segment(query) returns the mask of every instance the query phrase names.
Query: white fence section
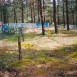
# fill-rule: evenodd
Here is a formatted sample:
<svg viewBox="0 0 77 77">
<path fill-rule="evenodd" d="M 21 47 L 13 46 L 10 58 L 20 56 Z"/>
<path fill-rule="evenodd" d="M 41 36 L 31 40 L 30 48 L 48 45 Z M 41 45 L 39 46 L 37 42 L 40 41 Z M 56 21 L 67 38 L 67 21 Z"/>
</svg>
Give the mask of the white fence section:
<svg viewBox="0 0 77 77">
<path fill-rule="evenodd" d="M 21 27 L 26 28 L 36 28 L 36 26 L 37 28 L 36 23 L 8 23 L 7 25 L 11 26 L 9 27 L 17 28 Z"/>
<path fill-rule="evenodd" d="M 69 28 L 72 29 L 77 29 L 77 25 L 69 25 Z M 65 25 L 65 28 L 67 28 L 67 25 Z"/>
</svg>

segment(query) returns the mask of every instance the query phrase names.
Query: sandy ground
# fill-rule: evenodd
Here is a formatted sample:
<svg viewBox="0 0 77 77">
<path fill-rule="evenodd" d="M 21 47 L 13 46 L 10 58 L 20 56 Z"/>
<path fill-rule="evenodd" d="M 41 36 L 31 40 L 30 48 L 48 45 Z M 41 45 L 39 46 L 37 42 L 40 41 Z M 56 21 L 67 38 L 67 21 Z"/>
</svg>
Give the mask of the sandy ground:
<svg viewBox="0 0 77 77">
<path fill-rule="evenodd" d="M 36 49 L 45 50 L 50 50 L 61 47 L 66 46 L 67 46 L 77 43 L 77 36 L 69 37 L 51 37 L 49 38 L 45 36 L 41 36 L 43 37 L 36 37 L 33 39 L 29 40 L 25 40 L 25 42 L 21 42 L 25 44 L 27 43 L 32 44 L 38 46 L 34 48 Z M 17 48 L 17 44 L 19 43 L 15 42 L 9 42 L 5 40 L 4 41 L 0 41 L 0 47 L 6 47 L 10 48 L 15 49 Z"/>
<path fill-rule="evenodd" d="M 35 46 L 35 49 L 46 50 L 51 50 L 55 48 L 59 48 L 59 47 L 71 45 L 75 43 L 77 43 L 77 36 L 67 37 L 69 36 L 65 37 L 67 36 L 64 37 L 60 36 L 59 37 L 55 36 L 57 37 L 51 36 L 49 39 L 47 36 L 43 36 L 39 35 L 40 36 L 35 36 L 35 38 L 29 39 L 26 40 L 26 37 L 25 39 L 24 45 L 26 43 L 30 43 L 37 46 L 36 48 Z M 0 40 L 0 47 L 8 47 L 13 49 L 17 48 L 17 44 L 19 43 L 15 42 L 7 41 L 6 39 L 4 40 Z M 32 32 L 41 33 L 41 29 L 39 27 L 38 29 L 34 28 L 35 29 L 26 29 L 25 32 L 26 33 Z M 54 28 L 50 28 L 50 30 L 54 30 Z M 45 28 L 46 31 L 48 28 Z M 22 41 L 22 43 L 23 43 L 23 42 Z"/>
<path fill-rule="evenodd" d="M 49 50 L 63 46 L 66 46 L 71 45 L 77 42 L 77 36 L 73 37 L 53 37 L 49 38 L 47 37 L 37 38 L 33 40 L 29 41 L 30 42 L 36 45 L 40 48 L 44 50 Z M 26 41 L 25 40 L 25 42 L 26 42 Z"/>
</svg>

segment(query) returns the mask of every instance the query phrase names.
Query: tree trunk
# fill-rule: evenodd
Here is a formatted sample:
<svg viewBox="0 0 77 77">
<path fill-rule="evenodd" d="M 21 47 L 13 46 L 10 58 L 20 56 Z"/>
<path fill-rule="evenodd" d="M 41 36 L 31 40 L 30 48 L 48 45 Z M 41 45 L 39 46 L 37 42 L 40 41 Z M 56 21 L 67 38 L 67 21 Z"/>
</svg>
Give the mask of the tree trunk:
<svg viewBox="0 0 77 77">
<path fill-rule="evenodd" d="M 58 0 L 57 11 L 57 21 L 58 25 L 60 25 L 59 14 L 59 2 L 61 1 Z"/>
<path fill-rule="evenodd" d="M 24 23 L 24 15 L 23 4 L 23 0 L 21 0 L 21 15 L 22 23 Z"/>
<path fill-rule="evenodd" d="M 38 13 L 38 22 L 40 22 L 40 9 L 39 11 L 40 8 L 39 7 L 40 3 L 39 5 L 39 0 L 38 1 L 38 7 L 37 5 Z"/>
<path fill-rule="evenodd" d="M 69 28 L 69 20 L 68 9 L 68 0 L 64 1 L 66 2 L 66 18 L 67 26 L 67 30 L 71 30 Z"/>
<path fill-rule="evenodd" d="M 72 21 L 73 23 L 71 24 L 75 25 L 74 22 L 74 12 L 72 12 Z"/>
<path fill-rule="evenodd" d="M 44 18 L 44 23 L 45 21 L 45 1 L 43 0 L 43 6 Z"/>
<path fill-rule="evenodd" d="M 17 17 L 15 7 L 14 10 L 14 23 L 17 23 Z"/>
<path fill-rule="evenodd" d="M 7 19 L 6 12 L 6 7 L 7 6 L 3 5 L 3 23 L 7 23 Z"/>
<path fill-rule="evenodd" d="M 30 5 L 31 15 L 31 24 L 33 21 L 33 14 L 32 9 L 33 11 L 32 6 L 32 5 L 30 1 Z"/>
<path fill-rule="evenodd" d="M 28 9 L 27 10 L 27 15 L 26 13 L 28 19 L 29 16 Z M 26 0 L 26 8 L 28 8 L 28 3 Z"/>
<path fill-rule="evenodd" d="M 34 24 L 35 22 L 35 7 L 34 9 L 35 5 L 33 2 L 33 12 Z"/>
<path fill-rule="evenodd" d="M 42 26 L 42 35 L 45 35 L 44 23 L 43 13 L 41 0 L 39 0 L 39 1 L 40 13 Z"/>
<path fill-rule="evenodd" d="M 1 22 L 2 20 L 2 9 L 1 11 Z"/>
<path fill-rule="evenodd" d="M 65 27 L 65 12 L 64 9 L 65 11 L 64 4 L 64 0 L 63 1 L 63 19 L 64 29 Z"/>
<path fill-rule="evenodd" d="M 56 22 L 56 2 L 57 1 L 53 0 L 53 19 L 55 28 L 55 32 L 57 35 L 58 31 L 58 28 Z"/>
<path fill-rule="evenodd" d="M 19 22 L 17 20 L 16 10 L 15 6 L 15 2 L 13 0 L 14 7 L 13 5 L 14 13 L 14 23 L 15 23 Z"/>
<path fill-rule="evenodd" d="M 76 1 L 76 29 L 77 27 L 77 0 Z"/>
</svg>

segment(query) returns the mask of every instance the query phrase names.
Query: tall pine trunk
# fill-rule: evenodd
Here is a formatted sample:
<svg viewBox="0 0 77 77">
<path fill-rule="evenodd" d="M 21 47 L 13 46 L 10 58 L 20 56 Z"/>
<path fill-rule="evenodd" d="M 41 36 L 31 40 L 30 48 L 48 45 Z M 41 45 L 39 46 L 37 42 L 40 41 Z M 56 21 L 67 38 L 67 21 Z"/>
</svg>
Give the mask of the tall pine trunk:
<svg viewBox="0 0 77 77">
<path fill-rule="evenodd" d="M 38 1 L 38 6 L 37 4 L 38 14 L 38 22 L 40 22 L 40 11 L 39 4 L 40 6 L 39 1 L 39 0 Z"/>
<path fill-rule="evenodd" d="M 35 5 L 33 1 L 33 21 L 35 24 Z"/>
<path fill-rule="evenodd" d="M 65 12 L 64 4 L 64 0 L 63 1 L 63 23 L 64 25 L 63 25 L 65 29 Z"/>
<path fill-rule="evenodd" d="M 53 19 L 55 28 L 55 32 L 57 35 L 58 31 L 58 28 L 56 22 L 56 2 L 57 1 L 53 0 Z"/>
<path fill-rule="evenodd" d="M 76 29 L 77 27 L 77 0 L 76 1 Z"/>
<path fill-rule="evenodd" d="M 1 22 L 2 20 L 2 9 L 1 12 L 1 17 L 0 15 L 1 18 Z"/>
<path fill-rule="evenodd" d="M 7 18 L 6 11 L 6 7 L 4 3 L 3 8 L 3 23 L 7 23 Z"/>
<path fill-rule="evenodd" d="M 23 4 L 23 0 L 21 0 L 21 20 L 23 24 L 24 22 L 24 15 Z"/>
<path fill-rule="evenodd" d="M 31 23 L 33 23 L 33 14 L 32 3 L 30 1 L 30 5 L 31 17 Z"/>
<path fill-rule="evenodd" d="M 42 28 L 42 35 L 45 35 L 44 23 L 44 19 L 43 14 L 42 4 L 41 0 L 39 0 L 39 4 L 40 10 L 39 9 L 41 18 Z"/>
<path fill-rule="evenodd" d="M 14 7 L 13 5 L 14 15 L 14 23 L 18 23 L 17 18 L 16 10 L 15 5 L 15 1 L 13 1 Z"/>
<path fill-rule="evenodd" d="M 16 10 L 14 7 L 14 23 L 17 23 L 17 19 Z"/>
<path fill-rule="evenodd" d="M 44 23 L 45 21 L 45 1 L 43 0 L 43 7 L 44 19 Z"/>
<path fill-rule="evenodd" d="M 67 26 L 67 30 L 71 30 L 69 28 L 69 17 L 68 12 L 69 14 L 68 9 L 68 0 L 65 0 L 66 4 L 66 18 Z"/>
<path fill-rule="evenodd" d="M 61 1 L 57 0 L 58 1 L 57 10 L 57 21 L 58 25 L 60 25 L 59 14 L 59 2 Z"/>
</svg>

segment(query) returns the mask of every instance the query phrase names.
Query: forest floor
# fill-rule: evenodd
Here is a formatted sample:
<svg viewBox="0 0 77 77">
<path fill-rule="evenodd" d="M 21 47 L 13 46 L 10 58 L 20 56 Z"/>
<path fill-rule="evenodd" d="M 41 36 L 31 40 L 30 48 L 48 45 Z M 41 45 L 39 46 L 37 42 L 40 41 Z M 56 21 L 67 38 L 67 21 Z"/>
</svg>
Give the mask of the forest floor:
<svg viewBox="0 0 77 77">
<path fill-rule="evenodd" d="M 8 67 L 9 69 L 11 68 L 12 70 L 12 67 L 18 69 L 19 71 L 19 75 L 24 75 L 19 77 L 60 77 L 61 75 L 65 75 L 65 77 L 77 77 L 77 31 L 75 30 L 69 30 L 71 31 L 63 30 L 59 30 L 59 33 L 57 34 L 54 33 L 53 29 L 52 29 L 50 38 L 48 38 L 48 33 L 47 33 L 48 31 L 46 30 L 46 34 L 47 35 L 43 36 L 37 32 L 38 33 L 34 32 L 30 32 L 29 34 L 29 32 L 24 34 L 25 39 L 24 43 L 23 40 L 21 44 L 22 48 L 22 60 L 20 61 L 18 61 L 18 56 L 17 35 L 9 36 L 5 36 L 7 37 L 1 40 L 0 41 L 0 50 L 1 52 L 2 50 L 2 54 L 0 51 L 0 56 L 1 56 L 0 61 L 0 65 L 5 68 L 6 68 L 5 71 Z M 9 76 L 11 77 L 14 77 L 15 72 L 11 71 L 13 72 L 8 72 L 8 73 L 13 76 Z M 0 72 L 3 73 L 5 72 Z M 9 59 L 10 57 L 10 61 Z M 2 62 L 2 66 L 1 64 Z M 11 62 L 13 63 L 10 63 Z M 6 72 L 5 73 L 6 75 Z"/>
</svg>

